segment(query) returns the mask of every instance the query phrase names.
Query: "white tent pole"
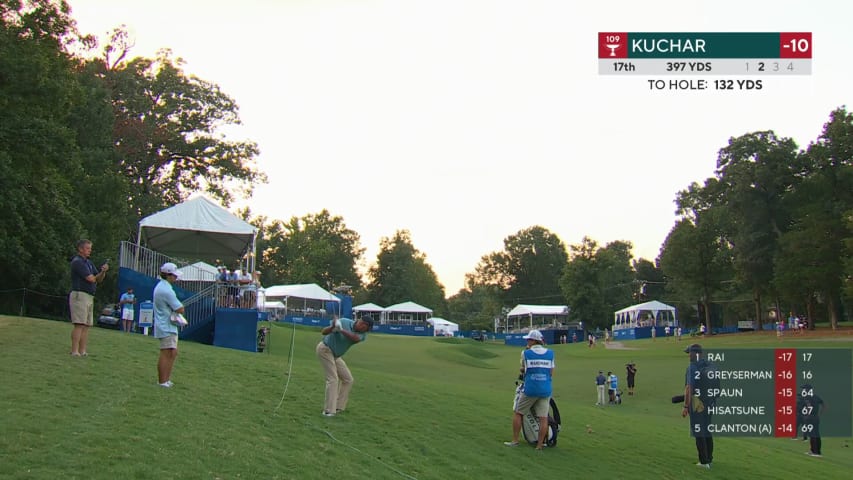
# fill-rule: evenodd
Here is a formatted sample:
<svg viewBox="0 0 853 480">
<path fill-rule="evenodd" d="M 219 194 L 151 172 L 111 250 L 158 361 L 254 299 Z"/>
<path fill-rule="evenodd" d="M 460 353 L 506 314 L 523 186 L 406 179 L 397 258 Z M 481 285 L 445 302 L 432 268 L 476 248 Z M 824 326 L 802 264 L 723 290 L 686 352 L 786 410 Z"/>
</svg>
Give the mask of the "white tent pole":
<svg viewBox="0 0 853 480">
<path fill-rule="evenodd" d="M 141 231 L 142 227 L 140 222 L 138 225 L 138 230 L 136 246 L 136 252 L 133 269 L 138 272 L 139 270 L 139 259 L 141 247 Z"/>
</svg>

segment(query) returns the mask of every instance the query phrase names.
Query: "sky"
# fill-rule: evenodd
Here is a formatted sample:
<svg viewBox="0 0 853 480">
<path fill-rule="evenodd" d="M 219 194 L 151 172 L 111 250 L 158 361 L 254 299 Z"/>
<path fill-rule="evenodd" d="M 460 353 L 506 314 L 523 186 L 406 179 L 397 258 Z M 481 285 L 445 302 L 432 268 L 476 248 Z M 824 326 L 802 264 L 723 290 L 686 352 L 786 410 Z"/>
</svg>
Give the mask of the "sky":
<svg viewBox="0 0 853 480">
<path fill-rule="evenodd" d="M 261 151 L 256 164 L 268 175 L 269 183 L 257 186 L 253 196 L 235 204 L 250 207 L 253 213 L 284 221 L 326 209 L 359 234 L 366 253 L 362 270 L 374 264 L 381 239 L 405 228 L 436 273 L 448 296 L 456 293 L 484 255 L 503 250 L 504 239 L 536 224 L 548 229 L 570 246 L 589 236 L 601 246 L 620 239 L 634 243 L 634 256 L 654 260 L 675 221 L 676 193 L 713 175 L 717 154 L 732 137 L 770 128 L 804 148 L 818 137 L 832 109 L 851 104 L 853 65 L 848 59 L 853 33 L 848 24 L 853 8 L 843 2 L 772 0 L 689 2 L 678 0 L 571 2 L 563 0 L 243 0 L 239 2 L 215 0 L 69 0 L 79 30 L 106 39 L 109 30 L 124 23 L 136 40 L 131 56 L 152 56 L 161 47 L 186 60 L 185 71 L 218 85 L 239 104 L 243 126 L 227 130 L 228 139 L 256 141 Z M 812 75 L 797 76 L 615 76 L 598 74 L 598 32 L 813 32 Z M 763 87 L 757 91 L 690 91 L 650 90 L 648 80 L 760 79 Z"/>
</svg>

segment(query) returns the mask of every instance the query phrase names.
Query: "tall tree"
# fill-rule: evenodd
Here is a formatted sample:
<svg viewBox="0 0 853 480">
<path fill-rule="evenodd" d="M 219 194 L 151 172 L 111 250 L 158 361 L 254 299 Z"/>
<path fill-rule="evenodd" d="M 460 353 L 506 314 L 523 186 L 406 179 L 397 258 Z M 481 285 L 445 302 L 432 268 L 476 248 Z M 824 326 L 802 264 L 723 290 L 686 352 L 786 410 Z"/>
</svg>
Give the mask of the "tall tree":
<svg viewBox="0 0 853 480">
<path fill-rule="evenodd" d="M 369 282 L 367 288 L 367 296 L 371 302 L 386 306 L 407 301 L 412 301 L 432 309 L 437 316 L 447 311 L 444 288 L 439 282 L 431 266 L 427 263 L 425 255 L 414 247 L 410 233 L 406 230 L 398 230 L 392 238 L 383 237 L 380 242 L 380 250 L 375 264 L 369 270 Z"/>
<path fill-rule="evenodd" d="M 450 297 L 447 302 L 449 319 L 459 324 L 461 329 L 468 330 L 494 329 L 494 319 L 501 318 L 503 306 L 499 295 L 492 286 L 474 285 L 469 283 L 466 288 L 461 289 L 457 294 Z"/>
<path fill-rule="evenodd" d="M 794 217 L 790 230 L 784 233 L 780 240 L 781 247 L 776 259 L 776 284 L 790 294 L 805 300 L 810 318 L 815 319 L 814 300 L 818 298 L 825 300 L 832 328 L 836 329 L 841 313 L 841 299 L 845 275 L 844 266 L 851 253 L 845 246 L 845 241 L 853 235 L 845 217 L 853 208 L 853 116 L 841 108 L 832 112 L 820 137 L 810 145 L 802 160 L 802 180 L 785 196 Z"/>
<path fill-rule="evenodd" d="M 697 219 L 683 218 L 677 222 L 665 240 L 661 250 L 660 265 L 667 279 L 666 288 L 682 301 L 694 302 L 698 300 L 705 317 L 701 319 L 709 330 L 712 328 L 711 315 L 711 304 L 715 296 L 723 290 L 724 283 L 731 278 L 732 272 L 730 250 L 713 221 L 702 216 Z"/>
<path fill-rule="evenodd" d="M 259 268 L 263 273 L 264 283 L 270 284 L 293 283 L 316 283 L 326 288 L 348 285 L 357 290 L 363 286 L 357 270 L 358 263 L 365 250 L 360 244 L 360 235 L 347 227 L 342 217 L 332 215 L 325 209 L 316 214 L 309 214 L 300 218 L 292 217 L 289 222 L 273 221 L 269 222 L 265 217 L 259 217 L 253 222 L 262 232 Z"/>
<path fill-rule="evenodd" d="M 104 50 L 104 57 L 93 61 L 111 91 L 115 118 L 114 139 L 119 157 L 118 170 L 131 181 L 127 200 L 137 218 L 182 201 L 190 192 L 203 191 L 229 205 L 236 190 L 248 197 L 256 183 L 266 181 L 265 175 L 257 169 L 254 160 L 260 151 L 254 142 L 229 140 L 222 134 L 223 127 L 241 124 L 236 102 L 215 84 L 186 73 L 183 59 L 173 57 L 169 49 L 160 50 L 154 59 L 139 57 L 124 61 L 132 44 L 123 28 L 115 30 Z"/>
<path fill-rule="evenodd" d="M 733 245 L 734 263 L 738 279 L 752 291 L 756 317 L 760 326 L 763 320 L 762 300 L 774 276 L 773 265 L 779 238 L 786 229 L 790 221 L 790 213 L 784 208 L 783 197 L 792 187 L 796 180 L 794 173 L 798 162 L 797 145 L 792 139 L 778 137 L 772 130 L 750 133 L 730 140 L 728 145 L 720 150 L 717 163 L 717 171 L 723 202 L 730 218 L 732 230 L 729 239 Z"/>
<path fill-rule="evenodd" d="M 491 286 L 501 293 L 504 304 L 562 302 L 563 296 L 558 285 L 568 261 L 568 256 L 565 246 L 560 238 L 542 226 L 532 226 L 504 239 L 504 251 L 493 252 L 482 257 L 473 274 L 468 275 L 468 281 L 473 285 Z"/>
<path fill-rule="evenodd" d="M 564 295 L 571 309 L 571 318 L 599 328 L 612 324 L 612 315 L 615 310 L 631 303 L 633 294 L 638 291 L 631 263 L 631 254 L 632 244 L 622 241 L 611 242 L 602 248 L 592 239 L 584 237 L 581 244 L 570 246 L 571 256 L 560 283 Z"/>
<path fill-rule="evenodd" d="M 82 71 L 78 62 L 65 49 L 80 40 L 66 2 L 40 1 L 0 1 L 0 192 L 0 269 L 5 272 L 0 281 L 0 288 L 17 288 L 22 286 L 52 293 L 67 292 L 68 260 L 73 252 L 74 241 L 84 236 L 92 239 L 98 247 L 96 255 L 100 257 L 111 251 L 109 240 L 109 208 L 117 205 L 108 198 L 112 189 L 120 187 L 108 169 L 110 152 L 110 113 L 103 101 L 103 90 Z"/>
</svg>

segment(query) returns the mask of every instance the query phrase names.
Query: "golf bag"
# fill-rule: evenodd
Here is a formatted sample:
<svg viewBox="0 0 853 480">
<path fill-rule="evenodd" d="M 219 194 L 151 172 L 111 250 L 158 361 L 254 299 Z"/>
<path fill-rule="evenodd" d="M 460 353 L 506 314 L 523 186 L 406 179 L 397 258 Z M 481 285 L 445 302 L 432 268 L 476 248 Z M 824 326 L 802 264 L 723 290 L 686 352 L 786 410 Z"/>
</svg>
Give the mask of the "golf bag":
<svg viewBox="0 0 853 480">
<path fill-rule="evenodd" d="M 548 433 L 545 439 L 545 445 L 549 447 L 553 447 L 557 445 L 557 441 L 558 435 L 561 429 L 561 423 L 560 414 L 556 404 L 552 396 L 550 399 L 550 409 L 548 419 Z M 535 416 L 529 409 L 527 412 L 522 412 L 522 432 L 525 439 L 528 443 L 535 445 L 538 441 L 540 427 L 539 418 Z M 516 411 L 516 407 L 524 388 L 524 382 L 516 382 L 517 386 L 513 404 L 513 411 Z"/>
</svg>

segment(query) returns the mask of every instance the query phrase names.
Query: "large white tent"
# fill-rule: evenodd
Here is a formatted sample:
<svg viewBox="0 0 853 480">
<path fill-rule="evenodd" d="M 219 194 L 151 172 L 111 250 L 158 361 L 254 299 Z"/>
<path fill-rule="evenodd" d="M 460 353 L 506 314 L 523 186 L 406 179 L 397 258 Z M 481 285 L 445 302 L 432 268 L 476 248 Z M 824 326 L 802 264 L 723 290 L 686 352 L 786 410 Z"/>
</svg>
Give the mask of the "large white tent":
<svg viewBox="0 0 853 480">
<path fill-rule="evenodd" d="M 181 274 L 180 280 L 183 281 L 214 282 L 219 273 L 216 267 L 205 262 L 200 261 L 180 268 Z"/>
<path fill-rule="evenodd" d="M 632 328 L 640 326 L 677 325 L 676 311 L 674 307 L 663 303 L 659 301 L 656 300 L 626 307 L 614 313 L 614 330 L 628 328 Z"/>
<path fill-rule="evenodd" d="M 518 304 L 507 315 L 507 331 L 548 327 L 557 327 L 568 320 L 570 309 L 567 305 L 538 305 Z"/>
<path fill-rule="evenodd" d="M 145 246 L 150 249 L 172 257 L 213 262 L 220 260 L 227 262 L 245 257 L 248 261 L 247 269 L 254 271 L 254 258 L 257 229 L 204 196 L 199 196 L 149 216 L 139 221 L 137 244 Z"/>
<path fill-rule="evenodd" d="M 426 320 L 429 324 L 433 325 L 434 336 L 443 335 L 452 336 L 459 331 L 459 325 L 455 323 L 439 317 L 433 317 Z"/>
<path fill-rule="evenodd" d="M 273 286 L 265 288 L 265 296 L 268 300 L 272 298 L 290 298 L 288 297 L 338 302 L 341 300 L 333 294 L 324 289 L 318 285 L 313 284 L 304 284 L 282 285 Z"/>
<path fill-rule="evenodd" d="M 411 325 L 424 322 L 432 316 L 433 311 L 428 308 L 411 301 L 400 303 L 385 308 L 383 313 L 382 324 L 398 324 Z"/>
<path fill-rule="evenodd" d="M 367 304 L 362 304 L 354 307 L 351 309 L 355 312 L 382 312 L 386 309 L 380 306 L 373 303 L 365 303 Z"/>
<path fill-rule="evenodd" d="M 338 304 L 337 309 L 340 314 L 340 299 L 318 285 L 313 283 L 309 284 L 279 285 L 268 287 L 264 289 L 264 298 L 265 302 L 281 301 L 284 305 L 285 315 L 298 314 L 321 316 L 325 316 L 326 302 L 334 302 Z"/>
</svg>

